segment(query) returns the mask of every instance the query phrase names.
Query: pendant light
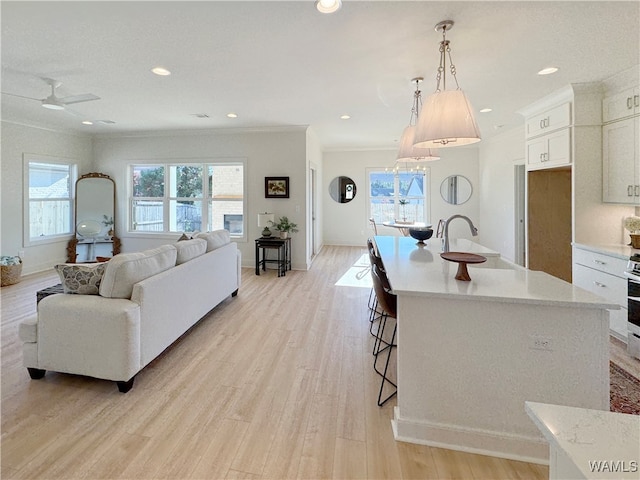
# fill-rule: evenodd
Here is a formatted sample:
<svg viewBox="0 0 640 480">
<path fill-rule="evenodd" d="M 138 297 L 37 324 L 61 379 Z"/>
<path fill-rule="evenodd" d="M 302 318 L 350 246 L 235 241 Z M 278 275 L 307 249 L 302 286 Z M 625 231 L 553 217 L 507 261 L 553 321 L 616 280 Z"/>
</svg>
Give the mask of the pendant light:
<svg viewBox="0 0 640 480">
<path fill-rule="evenodd" d="M 397 162 L 417 162 L 439 160 L 440 158 L 435 150 L 428 148 L 422 148 L 414 146 L 414 141 L 416 126 L 422 104 L 421 99 L 421 93 L 419 89 L 419 84 L 423 81 L 423 77 L 417 77 L 412 79 L 412 83 L 415 82 L 416 86 L 409 124 L 403 131 L 400 141 L 400 147 L 397 156 Z"/>
<path fill-rule="evenodd" d="M 414 146 L 425 148 L 438 148 L 451 147 L 472 144 L 481 140 L 479 130 L 474 117 L 472 108 L 464 92 L 460 89 L 456 75 L 456 69 L 451 57 L 451 51 L 449 42 L 446 38 L 446 32 L 453 27 L 454 22 L 446 19 L 435 26 L 435 31 L 442 32 L 443 38 L 440 44 L 440 62 L 437 73 L 437 83 L 435 92 L 426 99 L 425 104 L 417 123 Z M 456 90 L 446 90 L 446 68 L 447 54 L 449 59 L 449 67 L 456 86 Z"/>
</svg>

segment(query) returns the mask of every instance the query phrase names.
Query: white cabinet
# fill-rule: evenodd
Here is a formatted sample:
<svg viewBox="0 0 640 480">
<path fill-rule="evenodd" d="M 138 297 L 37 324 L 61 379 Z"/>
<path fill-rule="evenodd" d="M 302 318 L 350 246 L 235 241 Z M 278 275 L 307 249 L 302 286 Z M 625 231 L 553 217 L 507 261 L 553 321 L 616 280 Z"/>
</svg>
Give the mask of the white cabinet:
<svg viewBox="0 0 640 480">
<path fill-rule="evenodd" d="M 627 304 L 627 280 L 623 273 L 626 267 L 627 260 L 601 252 L 587 250 L 574 246 L 573 253 L 573 263 L 572 282 L 577 286 L 596 294 L 621 306 L 621 310 L 610 310 L 610 329 L 612 334 L 626 343 L 627 339 L 627 319 L 628 315 Z"/>
<path fill-rule="evenodd" d="M 527 116 L 525 122 L 525 130 L 526 148 L 525 152 L 527 169 L 531 170 L 562 166 L 571 164 L 571 102 L 564 102 L 558 105 L 548 108 L 541 112 Z"/>
<path fill-rule="evenodd" d="M 569 165 L 571 162 L 571 141 L 569 128 L 563 128 L 561 130 L 534 138 L 526 142 L 526 158 L 528 169 L 547 168 L 554 166 Z"/>
<path fill-rule="evenodd" d="M 602 114 L 604 123 L 613 121 L 635 115 L 640 114 L 640 86 L 634 86 L 636 87 L 629 88 L 617 94 L 606 97 L 603 101 L 603 109 Z"/>
<path fill-rule="evenodd" d="M 640 115 L 619 121 L 603 125 L 603 202 L 619 203 L 640 204 Z"/>
<path fill-rule="evenodd" d="M 569 127 L 571 120 L 571 103 L 567 102 L 544 112 L 527 118 L 525 124 L 525 138 L 528 139 L 539 135 L 548 133 L 563 127 Z"/>
<path fill-rule="evenodd" d="M 603 202 L 633 204 L 640 204 L 640 87 L 635 86 L 603 99 L 603 162 Z"/>
</svg>

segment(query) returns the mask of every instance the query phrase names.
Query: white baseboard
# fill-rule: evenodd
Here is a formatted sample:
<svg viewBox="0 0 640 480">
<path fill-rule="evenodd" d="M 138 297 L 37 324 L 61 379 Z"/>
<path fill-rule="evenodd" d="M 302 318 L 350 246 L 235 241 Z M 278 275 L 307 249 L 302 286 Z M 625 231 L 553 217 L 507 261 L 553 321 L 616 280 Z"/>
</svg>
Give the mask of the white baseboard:
<svg viewBox="0 0 640 480">
<path fill-rule="evenodd" d="M 438 424 L 400 418 L 399 408 L 395 406 L 392 426 L 395 439 L 400 441 L 465 452 L 545 465 L 549 465 L 549 445 L 543 437 L 532 437 L 509 433 L 467 428 L 455 425 Z"/>
</svg>

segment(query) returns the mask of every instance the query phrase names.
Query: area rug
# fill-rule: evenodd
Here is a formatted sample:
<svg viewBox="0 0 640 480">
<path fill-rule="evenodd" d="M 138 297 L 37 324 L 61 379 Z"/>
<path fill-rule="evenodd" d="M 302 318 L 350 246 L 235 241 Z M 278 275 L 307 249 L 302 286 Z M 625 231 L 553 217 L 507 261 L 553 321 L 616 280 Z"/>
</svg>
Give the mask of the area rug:
<svg viewBox="0 0 640 480">
<path fill-rule="evenodd" d="M 636 378 L 613 362 L 610 362 L 610 410 L 613 412 L 640 415 L 640 380 Z"/>
</svg>

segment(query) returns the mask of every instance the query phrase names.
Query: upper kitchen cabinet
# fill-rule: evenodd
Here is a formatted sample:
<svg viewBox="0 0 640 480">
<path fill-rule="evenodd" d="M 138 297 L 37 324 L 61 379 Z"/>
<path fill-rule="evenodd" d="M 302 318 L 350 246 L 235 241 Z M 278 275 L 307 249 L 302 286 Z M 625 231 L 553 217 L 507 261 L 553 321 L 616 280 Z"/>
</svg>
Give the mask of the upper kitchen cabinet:
<svg viewBox="0 0 640 480">
<path fill-rule="evenodd" d="M 640 88 L 637 84 L 640 78 L 640 67 L 636 67 L 611 78 L 606 85 L 607 91 L 602 103 L 603 137 L 603 201 L 608 203 L 631 204 L 640 205 Z"/>
<path fill-rule="evenodd" d="M 628 88 L 619 93 L 608 96 L 603 100 L 603 123 L 611 122 L 635 115 L 640 114 L 640 86 L 637 86 Z"/>
<path fill-rule="evenodd" d="M 571 166 L 575 161 L 576 155 L 580 149 L 576 148 L 577 142 L 579 147 L 582 141 L 580 137 L 584 135 L 583 127 L 601 126 L 601 88 L 599 84 L 571 84 L 541 99 L 522 109 L 518 112 L 525 117 L 525 155 L 527 171 Z"/>
</svg>

